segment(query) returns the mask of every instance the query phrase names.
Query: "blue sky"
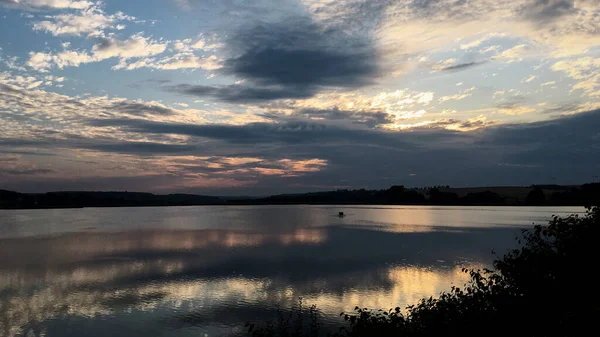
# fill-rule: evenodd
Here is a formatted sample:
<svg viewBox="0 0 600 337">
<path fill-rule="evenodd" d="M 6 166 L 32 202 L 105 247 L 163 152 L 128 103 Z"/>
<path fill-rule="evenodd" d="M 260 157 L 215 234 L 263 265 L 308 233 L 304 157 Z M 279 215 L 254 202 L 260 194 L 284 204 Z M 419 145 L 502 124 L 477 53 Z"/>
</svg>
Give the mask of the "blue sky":
<svg viewBox="0 0 600 337">
<path fill-rule="evenodd" d="M 440 184 L 458 186 L 548 183 L 580 183 L 592 180 L 600 168 L 599 134 L 594 125 L 599 125 L 600 68 L 600 7 L 597 0 L 462 1 L 458 0 L 157 0 L 144 1 L 28 0 L 0 0 L 0 187 L 24 191 L 69 190 L 129 190 L 231 194 L 261 194 L 341 188 L 382 188 L 394 184 L 417 186 Z"/>
</svg>

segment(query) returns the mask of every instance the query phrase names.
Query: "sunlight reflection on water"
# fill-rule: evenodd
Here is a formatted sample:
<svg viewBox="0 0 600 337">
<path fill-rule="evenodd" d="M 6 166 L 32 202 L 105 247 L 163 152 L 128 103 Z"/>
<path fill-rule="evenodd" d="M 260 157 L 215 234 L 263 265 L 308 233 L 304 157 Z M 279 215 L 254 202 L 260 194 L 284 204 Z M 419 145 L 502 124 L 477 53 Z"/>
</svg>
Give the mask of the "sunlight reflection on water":
<svg viewBox="0 0 600 337">
<path fill-rule="evenodd" d="M 424 296 L 434 296 L 454 285 L 462 285 L 467 279 L 461 267 L 481 267 L 490 264 L 492 248 L 500 252 L 512 246 L 519 229 L 534 222 L 545 222 L 551 214 L 581 212 L 581 208 L 504 208 L 295 206 L 275 207 L 258 206 L 254 207 L 211 207 L 0 211 L 0 336 L 40 335 L 51 336 L 146 336 L 150 335 L 197 336 L 205 333 L 211 336 L 224 336 L 243 333 L 243 325 L 248 320 L 258 321 L 274 317 L 274 308 L 278 304 L 285 308 L 301 296 L 306 304 L 317 304 L 328 323 L 337 324 L 339 312 L 352 309 L 355 305 L 386 309 L 415 303 Z M 341 209 L 348 215 L 342 219 L 334 216 Z"/>
</svg>

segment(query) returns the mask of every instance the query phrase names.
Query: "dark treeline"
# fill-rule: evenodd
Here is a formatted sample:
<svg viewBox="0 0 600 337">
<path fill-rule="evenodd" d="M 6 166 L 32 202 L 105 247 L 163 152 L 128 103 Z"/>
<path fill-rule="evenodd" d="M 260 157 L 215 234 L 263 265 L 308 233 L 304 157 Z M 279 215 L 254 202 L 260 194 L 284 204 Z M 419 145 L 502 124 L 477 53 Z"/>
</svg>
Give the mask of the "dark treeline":
<svg viewBox="0 0 600 337">
<path fill-rule="evenodd" d="M 381 204 L 404 205 L 546 205 L 564 205 L 583 206 L 597 204 L 600 200 L 600 183 L 591 183 L 576 187 L 570 186 L 548 185 L 535 185 L 528 188 L 518 188 L 525 191 L 522 198 L 496 191 L 492 189 L 474 192 L 466 192 L 462 197 L 458 193 L 468 189 L 453 189 L 449 187 L 435 187 L 428 189 L 407 189 L 402 186 L 394 186 L 385 190 L 342 190 L 292 195 L 277 195 L 254 200 L 255 203 L 279 204 Z"/>
<path fill-rule="evenodd" d="M 289 194 L 277 195 L 261 198 L 236 198 L 218 197 L 184 194 L 156 195 L 149 193 L 127 192 L 52 192 L 40 194 L 27 194 L 10 191 L 0 190 L 0 208 L 53 208 L 153 206 L 232 205 L 279 204 L 357 204 L 402 205 L 532 205 L 540 206 L 549 205 L 584 206 L 600 203 L 600 183 L 592 183 L 579 186 L 537 185 L 527 187 L 453 188 L 446 186 L 438 186 L 430 188 L 416 188 L 408 189 L 403 186 L 393 186 L 388 189 L 376 190 L 343 190 L 298 194 Z"/>
<path fill-rule="evenodd" d="M 40 194 L 26 194 L 10 191 L 0 190 L 0 208 L 67 208 L 90 207 L 122 207 L 145 206 L 171 206 L 194 205 L 206 205 L 223 203 L 223 200 L 217 197 L 181 194 L 161 195 L 156 195 L 149 193 L 127 192 L 52 192 Z"/>
</svg>

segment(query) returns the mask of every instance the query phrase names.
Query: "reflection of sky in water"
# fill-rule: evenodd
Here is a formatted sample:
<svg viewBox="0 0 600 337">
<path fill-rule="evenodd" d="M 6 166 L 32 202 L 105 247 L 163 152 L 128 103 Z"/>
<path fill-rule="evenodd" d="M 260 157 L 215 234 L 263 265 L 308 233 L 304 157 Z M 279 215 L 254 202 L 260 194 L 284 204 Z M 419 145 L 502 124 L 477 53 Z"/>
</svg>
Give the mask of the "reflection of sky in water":
<svg viewBox="0 0 600 337">
<path fill-rule="evenodd" d="M 358 305 L 377 308 L 411 305 L 423 297 L 435 295 L 453 285 L 462 285 L 467 278 L 460 270 L 462 266 L 483 266 L 492 260 L 491 250 L 502 251 L 511 246 L 518 227 L 535 221 L 542 222 L 553 213 L 582 211 L 578 208 L 543 209 L 525 208 L 439 208 L 294 207 L 261 207 L 213 207 L 55 210 L 47 211 L 1 211 L 0 217 L 0 289 L 0 336 L 16 336 L 23 333 L 52 336 L 130 336 L 167 335 L 178 336 L 227 335 L 241 332 L 245 321 L 273 318 L 276 303 L 286 307 L 301 295 L 307 304 L 317 304 L 330 322 L 337 322 L 337 314 Z M 341 208 L 348 216 L 342 219 L 334 217 Z"/>
</svg>

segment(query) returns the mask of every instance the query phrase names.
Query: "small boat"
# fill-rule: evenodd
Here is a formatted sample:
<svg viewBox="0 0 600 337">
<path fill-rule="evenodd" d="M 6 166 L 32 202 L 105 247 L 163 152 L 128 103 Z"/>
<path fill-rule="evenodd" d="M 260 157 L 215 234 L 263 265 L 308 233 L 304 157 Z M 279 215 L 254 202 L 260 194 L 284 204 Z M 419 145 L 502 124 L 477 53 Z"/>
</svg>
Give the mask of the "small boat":
<svg viewBox="0 0 600 337">
<path fill-rule="evenodd" d="M 341 218 L 345 216 L 344 212 L 339 212 L 338 214 L 338 218 L 339 217 Z"/>
</svg>

